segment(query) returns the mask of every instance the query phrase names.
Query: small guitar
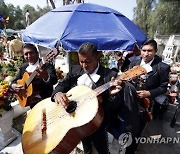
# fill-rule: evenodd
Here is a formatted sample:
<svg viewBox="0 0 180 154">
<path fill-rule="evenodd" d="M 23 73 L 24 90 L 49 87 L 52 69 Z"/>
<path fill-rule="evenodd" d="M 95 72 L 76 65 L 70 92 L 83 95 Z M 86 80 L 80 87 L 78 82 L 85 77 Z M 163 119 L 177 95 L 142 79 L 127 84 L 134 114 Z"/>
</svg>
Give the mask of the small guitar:
<svg viewBox="0 0 180 154">
<path fill-rule="evenodd" d="M 27 103 L 29 103 L 31 102 L 28 102 L 28 98 L 33 97 L 33 89 L 32 82 L 35 77 L 36 76 L 38 72 L 36 70 L 32 72 L 30 76 L 26 71 L 23 75 L 22 79 L 17 80 L 17 83 L 21 85 L 23 85 L 24 89 L 23 89 L 16 93 L 16 98 L 17 98 L 19 102 L 22 107 L 23 107 L 31 105 Z M 42 66 L 53 59 L 54 57 L 58 55 L 58 53 L 57 49 L 54 49 L 52 50 L 46 55 L 40 63 L 39 65 Z"/>
<path fill-rule="evenodd" d="M 91 134 L 96 131 L 101 124 L 103 117 L 103 110 L 101 106 L 98 101 L 97 97 L 111 86 L 111 81 L 110 81 L 93 90 L 85 85 L 76 86 L 66 93 L 72 95 L 68 97 L 69 101 L 69 105 L 66 110 L 60 105 L 51 101 L 51 98 L 45 99 L 36 104 L 28 115 L 25 122 L 23 130 L 22 141 L 23 150 L 25 154 L 46 153 L 69 154 L 77 145 L 83 138 Z M 140 66 L 135 66 L 135 67 L 122 74 L 119 78 L 123 80 L 131 80 L 143 74 L 147 73 L 146 69 Z"/>
</svg>

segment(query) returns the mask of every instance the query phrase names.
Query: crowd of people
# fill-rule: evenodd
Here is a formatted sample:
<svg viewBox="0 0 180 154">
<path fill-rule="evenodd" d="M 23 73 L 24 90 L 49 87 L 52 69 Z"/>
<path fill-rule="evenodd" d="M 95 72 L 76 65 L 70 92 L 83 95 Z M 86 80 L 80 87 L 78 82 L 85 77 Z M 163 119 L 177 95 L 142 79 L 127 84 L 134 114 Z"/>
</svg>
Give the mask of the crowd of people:
<svg viewBox="0 0 180 154">
<path fill-rule="evenodd" d="M 67 92 L 75 86 L 85 85 L 92 89 L 94 89 L 110 81 L 111 81 L 110 88 L 98 96 L 99 103 L 99 107 L 103 109 L 104 113 L 104 117 L 102 123 L 96 131 L 82 140 L 83 148 L 85 154 L 92 154 L 92 147 L 93 145 L 99 154 L 109 154 L 108 137 L 108 132 L 112 134 L 117 141 L 120 135 L 124 133 L 130 132 L 132 136 L 132 144 L 126 148 L 126 154 L 134 154 L 138 146 L 135 142 L 135 137 L 140 137 L 147 123 L 157 118 L 162 119 L 164 114 L 167 110 L 169 102 L 173 103 L 170 99 L 179 96 L 179 89 L 180 75 L 176 78 L 175 82 L 168 82 L 172 77 L 173 70 L 170 69 L 170 66 L 162 62 L 162 58 L 157 55 L 158 48 L 155 40 L 151 39 L 146 41 L 141 47 L 135 45 L 133 52 L 122 53 L 120 52 L 116 52 L 110 57 L 111 63 L 110 68 L 105 68 L 100 62 L 100 55 L 95 45 L 89 42 L 84 43 L 80 46 L 78 51 L 79 65 L 73 65 L 69 67 L 69 72 L 64 79 L 58 82 L 54 65 L 53 63 L 49 63 L 42 66 L 39 65 L 42 60 L 39 56 L 37 48 L 32 44 L 26 44 L 22 45 L 22 54 L 25 60 L 20 69 L 16 77 L 11 84 L 11 89 L 17 93 L 23 89 L 27 88 L 17 82 L 20 79 L 22 79 L 25 72 L 32 74 L 35 70 L 37 74 L 32 83 L 34 90 L 32 96 L 28 98 L 31 109 L 41 100 L 42 100 L 50 96 L 52 101 L 61 105 L 66 109 L 69 107 L 69 102 Z M 138 65 L 143 66 L 148 64 L 152 67 L 152 71 L 144 75 L 142 75 L 131 81 L 123 81 L 119 78 L 116 77 L 126 71 Z"/>
</svg>

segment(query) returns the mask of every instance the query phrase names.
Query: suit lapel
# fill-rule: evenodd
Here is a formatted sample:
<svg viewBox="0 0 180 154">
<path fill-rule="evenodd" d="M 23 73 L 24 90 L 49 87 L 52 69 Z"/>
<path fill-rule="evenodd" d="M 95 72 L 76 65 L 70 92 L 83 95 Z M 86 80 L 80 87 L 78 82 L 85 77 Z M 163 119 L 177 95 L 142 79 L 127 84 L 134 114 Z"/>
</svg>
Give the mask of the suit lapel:
<svg viewBox="0 0 180 154">
<path fill-rule="evenodd" d="M 158 71 L 158 62 L 155 58 L 154 60 L 151 64 L 152 70 L 151 72 L 147 73 L 148 77 L 152 76 L 154 74 Z"/>
</svg>

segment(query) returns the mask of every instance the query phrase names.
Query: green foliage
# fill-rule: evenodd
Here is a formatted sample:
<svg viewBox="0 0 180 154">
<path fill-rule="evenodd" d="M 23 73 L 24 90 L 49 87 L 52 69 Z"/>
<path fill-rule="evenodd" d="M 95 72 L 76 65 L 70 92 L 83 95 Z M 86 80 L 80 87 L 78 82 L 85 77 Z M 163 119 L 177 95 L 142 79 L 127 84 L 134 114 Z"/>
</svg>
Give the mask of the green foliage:
<svg viewBox="0 0 180 154">
<path fill-rule="evenodd" d="M 149 27 L 149 23 L 152 11 L 154 9 L 155 5 L 155 0 L 137 0 L 136 3 L 137 1 L 137 6 L 134 10 L 134 22 L 142 29 L 144 33 L 148 34 Z"/>
<path fill-rule="evenodd" d="M 29 10 L 30 16 L 30 22 L 32 23 L 38 19 L 40 17 L 51 10 L 49 9 L 51 8 L 47 7 L 43 8 L 43 9 L 38 6 L 37 5 L 37 9 L 36 9 L 33 7 L 29 5 L 25 5 L 23 9 L 23 14 L 25 18 L 25 14 L 27 10 Z"/>
<path fill-rule="evenodd" d="M 7 6 L 5 5 L 4 0 L 0 0 L 0 13 L 5 16 L 8 14 Z M 3 29 L 4 28 L 3 24 L 0 23 L 0 29 Z"/>
<path fill-rule="evenodd" d="M 171 0 L 171 1 L 164 2 L 164 1 L 159 3 L 155 12 L 154 13 L 153 18 L 156 19 L 156 22 L 154 22 L 154 25 L 156 25 L 156 30 L 158 34 L 163 35 L 177 34 L 180 33 L 179 24 L 180 26 L 180 1 L 175 1 Z M 153 28 L 153 24 L 151 27 Z"/>
<path fill-rule="evenodd" d="M 10 90 L 10 84 L 11 82 L 14 78 L 19 70 L 20 66 L 23 62 L 23 59 L 19 57 L 16 61 L 12 60 L 8 61 L 1 60 L 0 67 L 0 109 L 9 110 L 11 109 L 11 102 L 15 101 L 16 99 L 13 91 Z"/>
<path fill-rule="evenodd" d="M 179 34 L 180 32 L 179 26 L 180 24 L 180 1 L 178 0 L 137 0 L 137 6 L 134 10 L 134 22 L 150 37 L 154 37 L 156 34 L 163 35 Z"/>
<path fill-rule="evenodd" d="M 3 55 L 4 51 L 4 47 L 3 43 L 0 43 L 0 57 Z"/>
<path fill-rule="evenodd" d="M 7 28 L 13 29 L 16 30 L 25 29 L 25 13 L 27 10 L 28 8 L 30 15 L 31 19 L 31 23 L 38 19 L 40 17 L 44 14 L 50 11 L 50 7 L 40 8 L 38 5 L 37 9 L 29 5 L 25 5 L 23 9 L 22 10 L 19 6 L 15 7 L 11 4 L 5 4 L 4 0 L 0 0 L 0 13 L 1 13 L 6 16 L 9 16 L 10 18 L 9 22 L 7 26 Z M 5 27 L 1 24 L 0 23 L 0 28 L 2 29 Z"/>
<path fill-rule="evenodd" d="M 101 55 L 100 63 L 105 67 L 108 68 L 109 64 L 108 63 L 109 59 L 108 55 L 103 52 L 100 53 Z"/>
<path fill-rule="evenodd" d="M 5 77 L 10 76 L 15 77 L 17 73 L 19 70 L 19 69 L 23 62 L 23 59 L 21 57 L 17 57 L 17 58 L 16 62 L 15 60 L 5 61 L 1 61 L 0 66 L 0 75 L 1 73 L 0 77 L 0 81 L 2 81 Z"/>
</svg>

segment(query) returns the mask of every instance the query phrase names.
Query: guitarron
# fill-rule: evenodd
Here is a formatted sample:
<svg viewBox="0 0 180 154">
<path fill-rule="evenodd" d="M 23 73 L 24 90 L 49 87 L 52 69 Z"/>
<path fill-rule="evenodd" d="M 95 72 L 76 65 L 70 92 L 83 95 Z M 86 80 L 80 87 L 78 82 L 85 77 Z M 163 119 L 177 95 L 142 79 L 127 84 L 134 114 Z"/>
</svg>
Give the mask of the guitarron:
<svg viewBox="0 0 180 154">
<path fill-rule="evenodd" d="M 69 105 L 67 109 L 65 109 L 60 105 L 51 101 L 51 98 L 45 99 L 36 104 L 28 115 L 24 125 L 22 138 L 22 142 L 23 150 L 25 154 L 34 154 L 38 153 L 42 154 L 47 153 L 67 154 L 71 152 L 83 138 L 93 133 L 100 126 L 103 119 L 103 110 L 98 102 L 97 96 L 98 96 L 110 87 L 112 81 L 110 81 L 93 90 L 90 88 L 84 85 L 77 86 L 68 91 L 67 94 L 70 94 L 69 101 Z M 143 67 L 139 66 L 135 66 L 135 67 L 122 74 L 120 77 L 123 80 L 131 80 L 143 74 L 146 74 L 147 72 Z"/>
</svg>

